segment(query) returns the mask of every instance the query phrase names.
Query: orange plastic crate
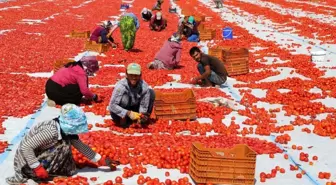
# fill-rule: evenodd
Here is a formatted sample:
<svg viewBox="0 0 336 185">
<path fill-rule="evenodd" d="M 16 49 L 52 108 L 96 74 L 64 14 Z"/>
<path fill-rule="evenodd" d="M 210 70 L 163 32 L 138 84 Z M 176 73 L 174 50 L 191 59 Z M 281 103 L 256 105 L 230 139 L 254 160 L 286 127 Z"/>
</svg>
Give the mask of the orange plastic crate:
<svg viewBox="0 0 336 185">
<path fill-rule="evenodd" d="M 213 30 L 204 28 L 203 30 L 199 30 L 199 34 L 200 40 L 211 40 L 215 37 L 216 33 L 216 30 Z"/>
<path fill-rule="evenodd" d="M 223 51 L 223 61 L 226 68 L 228 72 L 229 76 L 240 75 L 241 75 L 249 73 L 249 52 L 247 48 L 224 48 Z"/>
<path fill-rule="evenodd" d="M 254 179 L 256 162 L 256 158 L 257 154 L 246 145 L 236 145 L 234 148 L 230 149 L 205 148 L 200 142 L 194 142 L 191 149 L 190 164 L 190 175 L 196 183 L 206 183 L 208 182 L 222 184 L 250 185 L 254 184 Z"/>
<path fill-rule="evenodd" d="M 189 89 L 182 92 L 165 93 L 158 91 L 160 90 L 155 90 L 155 94 L 156 94 L 154 111 L 157 118 L 166 119 L 181 119 L 179 120 L 192 119 L 190 120 L 196 119 L 196 101 L 194 93 L 191 89 Z"/>
<path fill-rule="evenodd" d="M 90 36 L 90 31 L 82 31 L 72 30 L 70 34 L 70 37 L 73 38 L 89 38 Z"/>
<path fill-rule="evenodd" d="M 54 64 L 53 72 L 55 73 L 56 72 L 63 67 L 64 67 L 64 65 L 70 62 L 74 62 L 74 60 L 70 59 L 59 59 L 61 60 L 56 60 Z"/>
<path fill-rule="evenodd" d="M 109 45 L 107 44 L 100 44 L 93 41 L 86 41 L 85 44 L 84 49 L 85 47 L 85 50 L 95 51 L 99 53 L 103 53 L 107 51 L 108 51 L 109 47 Z"/>
</svg>

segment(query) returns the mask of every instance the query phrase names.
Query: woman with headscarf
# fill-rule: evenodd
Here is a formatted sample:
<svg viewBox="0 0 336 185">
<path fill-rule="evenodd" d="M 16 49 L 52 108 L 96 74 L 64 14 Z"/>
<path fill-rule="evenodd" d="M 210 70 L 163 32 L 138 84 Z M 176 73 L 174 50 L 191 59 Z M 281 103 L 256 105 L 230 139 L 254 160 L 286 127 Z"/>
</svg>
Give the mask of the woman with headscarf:
<svg viewBox="0 0 336 185">
<path fill-rule="evenodd" d="M 132 49 L 134 45 L 135 41 L 136 33 L 140 26 L 140 23 L 138 19 L 134 13 L 125 13 L 121 16 L 119 24 L 118 25 L 120 28 L 120 30 L 122 38 L 122 43 L 125 50 L 128 51 Z"/>
<path fill-rule="evenodd" d="M 145 8 L 143 8 L 143 10 L 141 12 L 141 16 L 144 21 L 150 21 L 152 17 L 152 13 L 149 9 Z"/>
<path fill-rule="evenodd" d="M 182 51 L 180 35 L 177 33 L 175 33 L 166 41 L 162 47 L 156 54 L 155 59 L 154 61 L 149 63 L 147 67 L 150 69 L 173 69 L 177 67 L 180 61 Z"/>
<path fill-rule="evenodd" d="M 199 40 L 199 33 L 198 28 L 197 28 L 199 23 L 196 22 L 193 16 L 189 16 L 188 19 L 188 20 L 183 26 L 182 32 L 185 37 L 186 37 L 189 42 L 198 42 Z"/>
<path fill-rule="evenodd" d="M 97 43 L 107 44 L 108 42 L 112 47 L 116 47 L 116 45 L 113 38 L 112 37 L 112 32 L 116 29 L 112 29 L 113 26 L 111 22 L 109 21 L 104 21 L 102 25 L 97 27 L 93 32 L 90 37 L 90 41 L 94 41 Z"/>
<path fill-rule="evenodd" d="M 152 18 L 149 25 L 150 29 L 156 31 L 161 31 L 167 27 L 167 20 L 162 17 L 162 13 L 161 12 L 157 12 Z"/>
<path fill-rule="evenodd" d="M 95 56 L 84 56 L 77 62 L 71 62 L 67 64 L 59 70 L 47 81 L 46 86 L 46 92 L 48 99 L 48 106 L 55 106 L 55 104 L 59 105 L 63 105 L 67 103 L 72 103 L 78 105 L 81 103 L 83 96 L 88 100 L 93 100 L 96 102 L 100 101 L 97 94 L 93 94 L 88 87 L 88 76 L 93 76 L 95 72 L 99 70 L 98 62 Z"/>
<path fill-rule="evenodd" d="M 103 157 L 99 154 L 93 151 L 89 146 L 85 144 L 79 139 L 78 134 L 88 132 L 88 128 L 87 119 L 82 109 L 73 104 L 64 104 L 61 109 L 61 115 L 57 118 L 47 121 L 41 122 L 34 126 L 30 130 L 23 138 L 17 149 L 14 160 L 14 166 L 15 176 L 6 178 L 6 182 L 9 184 L 18 184 L 25 183 L 30 179 L 34 181 L 47 181 L 56 176 L 70 176 L 74 175 L 76 168 L 75 162 L 73 158 L 71 148 L 72 146 L 94 163 L 100 166 L 109 166 L 113 171 L 120 162 L 111 160 L 109 157 Z"/>
</svg>

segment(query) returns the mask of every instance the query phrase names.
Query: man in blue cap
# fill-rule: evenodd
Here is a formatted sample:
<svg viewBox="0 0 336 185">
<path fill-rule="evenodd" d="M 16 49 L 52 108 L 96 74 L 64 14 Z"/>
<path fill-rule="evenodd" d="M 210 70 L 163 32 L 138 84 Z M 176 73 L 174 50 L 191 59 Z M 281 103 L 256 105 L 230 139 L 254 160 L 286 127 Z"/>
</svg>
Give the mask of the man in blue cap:
<svg viewBox="0 0 336 185">
<path fill-rule="evenodd" d="M 130 126 L 132 123 L 137 122 L 142 124 L 147 124 L 149 120 L 150 114 L 152 113 L 155 97 L 154 90 L 150 88 L 146 82 L 141 79 L 141 66 L 136 63 L 132 63 L 127 66 L 126 76 L 127 77 L 119 81 L 118 81 L 113 91 L 109 106 L 108 108 L 110 112 L 112 118 L 116 125 L 120 126 L 125 128 Z"/>
</svg>

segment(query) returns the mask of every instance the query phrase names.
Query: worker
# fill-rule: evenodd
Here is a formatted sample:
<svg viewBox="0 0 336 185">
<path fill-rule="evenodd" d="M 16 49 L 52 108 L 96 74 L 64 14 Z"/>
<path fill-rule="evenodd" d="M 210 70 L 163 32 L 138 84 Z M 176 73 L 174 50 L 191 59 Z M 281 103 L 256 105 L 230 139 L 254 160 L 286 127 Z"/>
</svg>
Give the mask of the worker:
<svg viewBox="0 0 336 185">
<path fill-rule="evenodd" d="M 52 177 L 59 176 L 73 176 L 76 170 L 76 165 L 72 155 L 72 146 L 75 148 L 97 166 L 108 166 L 112 171 L 116 170 L 116 165 L 121 164 L 117 161 L 113 161 L 108 157 L 103 157 L 99 154 L 93 151 L 89 146 L 85 144 L 79 139 L 78 134 L 84 133 L 88 132 L 88 125 L 86 116 L 83 110 L 74 104 L 66 104 L 61 107 L 61 112 L 60 116 L 51 120 L 41 122 L 32 127 L 29 131 L 23 138 L 19 145 L 14 158 L 14 167 L 15 175 L 6 179 L 7 184 L 17 184 L 26 183 L 30 179 L 34 181 L 42 182 L 52 180 Z"/>
<path fill-rule="evenodd" d="M 215 5 L 216 3 L 216 8 L 223 8 L 223 0 L 214 0 Z"/>
<path fill-rule="evenodd" d="M 188 20 L 189 16 L 180 15 L 182 16 L 179 18 L 178 25 L 178 33 L 182 35 L 183 33 L 183 31 L 184 27 Z"/>
<path fill-rule="evenodd" d="M 165 19 L 163 19 L 162 14 L 161 12 L 157 12 L 151 19 L 149 26 L 151 30 L 157 31 L 161 31 L 167 27 L 167 20 Z"/>
<path fill-rule="evenodd" d="M 48 80 L 45 87 L 46 91 L 46 94 L 48 98 L 48 105 L 51 106 L 59 105 L 63 105 L 67 103 L 72 103 L 78 105 L 81 103 L 83 96 L 88 100 L 93 100 L 96 102 L 100 102 L 98 95 L 91 92 L 88 87 L 88 76 L 93 76 L 95 72 L 99 70 L 98 62 L 95 56 L 84 56 L 78 61 L 68 63 L 62 68 L 58 71 L 50 78 Z"/>
<path fill-rule="evenodd" d="M 105 44 L 109 43 L 113 48 L 117 47 L 116 42 L 115 44 L 113 37 L 112 39 L 112 34 L 114 30 L 115 29 L 112 29 L 113 26 L 111 22 L 109 21 L 104 21 L 102 25 L 97 27 L 93 32 L 90 37 L 90 41 L 94 41 L 97 43 L 101 43 Z"/>
<path fill-rule="evenodd" d="M 151 20 L 152 16 L 152 12 L 148 9 L 147 8 L 143 8 L 143 10 L 141 12 L 141 16 L 144 22 L 145 20 L 146 22 Z"/>
<path fill-rule="evenodd" d="M 147 125 L 149 122 L 149 118 L 152 112 L 155 96 L 154 90 L 150 88 L 146 82 L 141 79 L 141 66 L 136 63 L 132 63 L 127 66 L 126 74 L 126 78 L 122 79 L 116 83 L 112 95 L 108 108 L 110 112 L 112 118 L 116 125 L 124 128 L 128 127 L 133 123 L 141 123 L 141 125 Z"/>
<path fill-rule="evenodd" d="M 164 1 L 162 0 L 157 0 L 157 1 L 155 5 L 152 10 L 159 10 L 160 11 L 161 10 L 161 6 Z"/>
<path fill-rule="evenodd" d="M 140 26 L 140 23 L 137 17 L 132 13 L 126 13 L 121 16 L 121 19 L 118 25 L 120 26 L 120 30 L 122 37 L 122 43 L 125 50 L 128 51 L 133 48 L 135 40 L 136 33 Z"/>
<path fill-rule="evenodd" d="M 181 58 L 181 54 L 182 50 L 181 43 L 180 35 L 177 33 L 175 33 L 166 41 L 161 49 L 156 53 L 155 60 L 151 62 L 146 66 L 150 69 L 173 69 L 177 67 L 179 63 Z"/>
<path fill-rule="evenodd" d="M 183 27 L 179 29 L 182 30 L 182 34 L 186 37 L 189 42 L 198 42 L 199 40 L 199 33 L 197 28 L 199 23 L 196 22 L 193 16 L 189 16 L 188 19 L 189 20 L 185 23 L 182 22 Z"/>
<path fill-rule="evenodd" d="M 202 81 L 202 85 L 205 86 L 211 86 L 224 84 L 226 82 L 228 74 L 223 62 L 218 59 L 215 57 L 202 53 L 199 48 L 195 46 L 191 48 L 189 53 L 192 58 L 197 62 L 198 62 L 197 68 L 200 74 L 201 75 L 194 78 L 193 78 L 191 82 L 192 84 L 196 84 Z"/>
</svg>

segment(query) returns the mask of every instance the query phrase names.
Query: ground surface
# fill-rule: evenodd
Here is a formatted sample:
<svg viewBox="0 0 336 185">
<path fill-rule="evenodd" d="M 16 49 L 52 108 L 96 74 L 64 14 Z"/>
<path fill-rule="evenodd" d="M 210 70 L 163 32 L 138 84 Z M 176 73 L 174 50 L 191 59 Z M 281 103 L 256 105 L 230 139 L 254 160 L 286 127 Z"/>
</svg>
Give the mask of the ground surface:
<svg viewBox="0 0 336 185">
<path fill-rule="evenodd" d="M 255 178 L 257 184 L 289 184 L 293 185 L 324 184 L 336 180 L 336 159 L 334 155 L 336 151 L 336 122 L 335 117 L 336 93 L 336 36 L 335 32 L 336 12 L 336 2 L 332 0 L 322 0 L 318 2 L 289 0 L 254 0 L 226 1 L 223 8 L 215 9 L 211 0 L 165 2 L 163 6 L 163 14 L 168 20 L 168 28 L 159 33 L 149 31 L 148 23 L 142 22 L 138 32 L 134 51 L 127 53 L 120 48 L 100 54 L 91 51 L 91 55 L 98 55 L 101 68 L 97 75 L 90 79 L 91 90 L 105 97 L 103 103 L 84 107 L 92 127 L 91 132 L 80 137 L 99 152 L 107 154 L 117 159 L 123 159 L 123 163 L 115 173 L 104 169 L 86 168 L 79 170 L 78 175 L 88 177 L 99 177 L 95 182 L 89 180 L 89 184 L 99 184 L 123 175 L 123 167 L 141 162 L 148 172 L 143 176 L 158 177 L 163 183 L 167 178 L 174 180 L 190 176 L 183 172 L 189 160 L 188 152 L 192 141 L 201 141 L 209 146 L 231 147 L 236 143 L 245 143 L 258 152 Z M 82 0 L 67 1 L 63 0 L 40 1 L 36 0 L 0 2 L 0 66 L 2 70 L 0 74 L 1 107 L 0 112 L 0 149 L 7 149 L 0 157 L 0 184 L 5 184 L 5 177 L 13 175 L 13 161 L 16 148 L 26 130 L 38 122 L 56 117 L 59 113 L 59 109 L 45 106 L 44 83 L 52 75 L 53 63 L 58 59 L 80 57 L 83 53 L 84 39 L 73 39 L 68 36 L 71 30 L 93 30 L 96 24 L 108 19 L 117 22 L 121 13 L 120 6 L 123 2 L 131 4 L 130 10 L 139 16 L 142 7 L 152 8 L 154 1 L 136 0 L 132 1 Z M 194 88 L 197 99 L 220 96 L 231 99 L 239 103 L 239 111 L 233 111 L 227 108 L 215 108 L 209 104 L 197 103 L 199 120 L 195 122 L 168 122 L 160 121 L 148 129 L 132 129 L 122 130 L 114 127 L 106 110 L 114 84 L 123 77 L 126 65 L 131 62 L 139 62 L 144 69 L 143 77 L 154 89 L 171 88 L 175 91 L 181 88 L 193 88 L 188 83 L 191 78 L 197 74 L 195 63 L 188 54 L 189 48 L 197 44 L 183 42 L 182 68 L 174 71 L 148 71 L 145 67 L 147 63 L 153 60 L 156 52 L 169 37 L 176 31 L 178 17 L 181 13 L 181 9 L 187 9 L 206 16 L 205 27 L 214 29 L 218 32 L 214 40 L 197 43 L 205 53 L 214 46 L 247 47 L 250 52 L 249 58 L 250 74 L 229 78 L 225 87 L 204 89 Z M 277 166 L 284 169 L 285 173 L 277 172 L 276 176 L 261 183 L 260 172 L 270 173 Z M 325 50 L 326 56 L 323 62 L 315 63 L 311 62 L 311 52 Z M 223 40 L 221 35 L 223 27 L 232 27 L 234 40 Z M 138 174 L 130 178 L 123 178 L 123 184 L 137 184 Z M 309 153 L 308 162 L 300 161 L 300 152 Z M 169 14 L 168 9 L 171 5 L 176 6 L 179 14 Z M 319 178 L 319 172 L 331 173 L 329 180 Z M 172 160 L 164 156 L 178 154 L 175 167 Z M 119 29 L 114 33 L 114 37 L 121 45 Z M 300 170 L 290 171 L 290 165 L 298 165 Z M 167 148 L 173 149 L 180 148 L 180 152 L 167 152 Z M 282 137 L 289 139 L 287 144 L 277 140 Z M 260 139 L 253 142 L 247 137 Z M 294 144 L 303 150 L 293 149 Z M 155 161 L 145 161 L 149 156 Z M 166 171 L 170 171 L 170 177 L 165 176 Z M 143 159 L 133 160 L 141 155 Z M 317 156 L 319 160 L 313 160 L 313 156 Z M 298 174 L 303 174 L 302 178 L 297 178 Z M 132 152 L 139 149 L 141 153 Z M 274 154 L 274 158 L 270 158 L 270 154 Z"/>
</svg>

